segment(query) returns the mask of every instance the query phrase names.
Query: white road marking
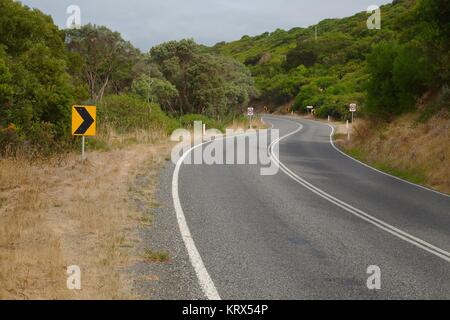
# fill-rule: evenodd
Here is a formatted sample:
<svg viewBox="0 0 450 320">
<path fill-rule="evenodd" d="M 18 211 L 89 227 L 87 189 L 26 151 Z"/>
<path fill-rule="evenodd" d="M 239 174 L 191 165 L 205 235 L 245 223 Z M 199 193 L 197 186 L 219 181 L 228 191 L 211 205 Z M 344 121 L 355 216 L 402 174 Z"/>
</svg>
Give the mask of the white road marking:
<svg viewBox="0 0 450 320">
<path fill-rule="evenodd" d="M 302 125 L 293 121 L 285 119 L 279 119 L 279 120 L 292 122 L 299 126 L 296 130 L 276 140 L 270 145 L 268 150 L 273 161 L 278 164 L 281 170 L 291 178 L 309 190 L 328 201 L 371 224 L 387 232 L 432 254 L 450 263 L 450 253 L 427 242 L 408 233 L 403 231 L 352 206 L 345 202 L 334 197 L 303 179 L 293 172 L 279 160 L 273 151 L 273 147 L 280 143 L 283 140 L 295 134 L 303 129 Z"/>
<path fill-rule="evenodd" d="M 377 169 L 354 158 L 344 152 L 335 146 L 333 139 L 333 134 L 334 136 L 335 129 L 332 125 L 328 124 L 327 124 L 332 130 L 331 134 L 330 135 L 330 142 L 333 148 L 340 153 L 358 163 L 377 172 L 395 179 L 411 185 L 434 193 L 448 197 L 450 197 L 450 195 L 431 189 L 421 185 L 417 184 L 411 182 L 382 171 Z"/>
<path fill-rule="evenodd" d="M 206 141 L 191 148 L 183 154 L 176 164 L 172 179 L 172 196 L 177 219 L 181 235 L 189 256 L 190 261 L 195 271 L 201 287 L 208 300 L 222 300 L 215 286 L 213 281 L 206 268 L 200 255 L 188 226 L 184 212 L 182 208 L 178 190 L 179 175 L 180 169 L 185 159 L 193 150 L 211 142 L 212 141 Z M 237 135 L 224 137 L 222 139 L 234 138 L 239 136 L 248 135 L 247 133 Z M 251 134 L 257 134 L 256 133 L 249 133 Z M 218 139 L 214 141 L 221 140 Z"/>
<path fill-rule="evenodd" d="M 201 287 L 208 300 L 221 300 L 220 296 L 205 266 L 198 250 L 195 244 L 187 223 L 181 204 L 178 191 L 178 185 L 180 168 L 188 154 L 197 148 L 203 145 L 204 143 L 191 147 L 178 161 L 173 174 L 172 185 L 172 194 L 174 206 L 180 231 L 183 240 L 185 245 L 192 265 L 195 271 Z"/>
</svg>

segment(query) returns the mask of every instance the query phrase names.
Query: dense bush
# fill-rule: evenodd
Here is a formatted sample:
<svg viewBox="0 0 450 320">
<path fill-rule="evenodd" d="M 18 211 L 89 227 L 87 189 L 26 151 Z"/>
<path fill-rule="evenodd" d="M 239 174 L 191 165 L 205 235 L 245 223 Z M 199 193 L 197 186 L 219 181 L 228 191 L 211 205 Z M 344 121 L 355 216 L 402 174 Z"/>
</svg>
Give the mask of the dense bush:
<svg viewBox="0 0 450 320">
<path fill-rule="evenodd" d="M 11 150 L 21 146 L 32 152 L 48 153 L 58 145 L 70 145 L 70 107 L 77 99 L 85 94 L 83 88 L 74 83 L 67 71 L 73 67 L 73 63 L 64 47 L 63 35 L 53 23 L 50 17 L 10 0 L 0 0 L 0 152 L 4 152 L 7 148 Z"/>
<path fill-rule="evenodd" d="M 178 122 L 164 113 L 157 104 L 150 104 L 136 96 L 123 94 L 125 95 L 114 95 L 106 96 L 98 106 L 98 121 L 100 128 L 110 126 L 115 129 L 118 133 L 126 133 L 137 129 L 150 130 L 161 130 L 169 135 L 177 128 Z"/>
<path fill-rule="evenodd" d="M 176 87 L 168 81 L 163 79 L 158 78 L 154 78 L 146 75 L 142 75 L 133 81 L 132 88 L 132 92 L 137 95 L 142 99 L 152 103 L 154 102 L 159 104 L 165 110 L 174 114 L 176 113 L 175 99 L 180 95 Z"/>
<path fill-rule="evenodd" d="M 146 81 L 152 81 L 151 87 L 157 84 L 167 83 L 157 90 L 163 94 L 164 98 L 157 98 L 164 107 L 166 111 L 179 116 L 190 113 L 203 114 L 218 119 L 222 119 L 232 114 L 241 113 L 251 99 L 257 95 L 251 76 L 243 64 L 224 56 L 205 52 L 204 48 L 191 40 L 182 40 L 180 41 L 172 41 L 153 47 L 148 55 L 148 68 L 152 72 L 152 77 L 160 80 L 151 79 Z M 140 86 L 136 83 L 135 87 Z"/>
<path fill-rule="evenodd" d="M 427 62 L 420 53 L 418 49 L 405 45 L 401 45 L 396 42 L 386 42 L 377 47 L 368 59 L 368 67 L 370 75 L 370 79 L 368 85 L 368 92 L 367 111 L 385 118 L 393 115 L 397 115 L 414 108 L 416 99 L 426 90 L 426 83 L 430 76 Z"/>
<path fill-rule="evenodd" d="M 104 95 L 126 91 L 130 90 L 133 80 L 139 73 L 137 66 L 141 58 L 141 53 L 129 42 L 124 40 L 120 33 L 112 31 L 106 27 L 87 24 L 78 29 L 70 29 L 65 31 L 67 46 L 70 52 L 81 57 L 85 63 L 84 64 L 77 75 L 85 83 L 89 89 L 89 95 L 92 102 L 100 102 Z"/>
<path fill-rule="evenodd" d="M 360 13 L 348 18 L 340 19 L 329 19 L 322 21 L 317 25 L 306 28 L 294 28 L 288 31 L 278 30 L 274 33 L 253 37 L 247 37 L 243 40 L 217 44 L 212 50 L 234 57 L 247 64 L 256 80 L 256 84 L 261 93 L 261 98 L 266 103 L 278 105 L 287 103 L 296 99 L 295 106 L 296 110 L 304 110 L 306 105 L 326 100 L 327 93 L 325 90 L 313 97 L 305 97 L 301 91 L 303 86 L 308 86 L 319 78 L 330 77 L 338 79 L 334 90 L 340 91 L 345 86 L 344 95 L 351 91 L 360 94 L 365 91 L 364 76 L 359 73 L 364 69 L 366 56 L 371 52 L 372 46 L 386 39 L 390 39 L 402 30 L 402 26 L 395 23 L 399 17 L 411 10 L 412 6 L 411 1 L 402 0 L 390 5 L 382 6 L 383 18 L 383 30 L 368 30 L 366 26 L 367 13 Z M 302 100 L 311 100 L 311 103 L 302 103 Z M 317 40 L 314 36 L 317 27 Z"/>
<path fill-rule="evenodd" d="M 50 17 L 12 0 L 0 0 L 0 153 L 22 147 L 34 154 L 56 152 L 72 146 L 76 140 L 70 134 L 71 118 L 71 106 L 75 104 L 97 104 L 100 131 L 106 123 L 121 134 L 137 129 L 161 130 L 167 134 L 181 125 L 188 126 L 196 118 L 212 127 L 223 128 L 222 123 L 243 111 L 251 99 L 258 95 L 252 77 L 244 65 L 228 57 L 211 53 L 191 40 L 173 41 L 154 47 L 147 55 L 143 55 L 119 34 L 105 27 L 88 24 L 80 28 L 61 31 L 56 27 Z M 175 120 L 165 113 L 183 118 Z M 190 114 L 202 114 L 200 118 Z"/>
<path fill-rule="evenodd" d="M 256 84 L 265 103 L 280 105 L 294 100 L 294 110 L 306 113 L 306 106 L 311 105 L 316 107 L 316 114 L 323 117 L 333 115 L 344 119 L 348 117 L 348 105 L 355 102 L 359 104 L 361 111 L 374 113 L 386 118 L 413 109 L 417 98 L 427 90 L 440 88 L 450 82 L 450 25 L 448 0 L 399 0 L 381 7 L 382 18 L 382 30 L 368 30 L 366 24 L 368 14 L 364 12 L 342 19 L 328 19 L 308 28 L 295 28 L 288 31 L 278 30 L 273 33 L 255 37 L 247 37 L 238 41 L 217 44 L 212 50 L 232 56 L 247 64 L 256 80 Z M 317 39 L 314 37 L 317 28 Z M 299 67 L 304 69 L 298 73 Z M 269 59 L 262 59 L 263 55 Z"/>
<path fill-rule="evenodd" d="M 188 114 L 181 117 L 180 118 L 180 125 L 184 128 L 186 128 L 191 129 L 193 126 L 195 121 L 203 122 L 201 124 L 205 124 L 208 129 L 217 129 L 221 131 L 225 130 L 224 129 L 224 124 L 218 121 L 212 119 L 204 115 L 196 114 Z"/>
<path fill-rule="evenodd" d="M 436 87 L 449 84 L 450 80 L 450 6 L 447 0 L 421 0 L 418 4 L 417 10 L 412 14 L 412 18 L 419 22 L 418 26 L 416 29 L 417 34 L 412 35 L 413 38 L 418 38 L 422 44 L 428 59 L 432 62 L 429 66 L 433 73 L 433 82 L 429 84 Z"/>
</svg>

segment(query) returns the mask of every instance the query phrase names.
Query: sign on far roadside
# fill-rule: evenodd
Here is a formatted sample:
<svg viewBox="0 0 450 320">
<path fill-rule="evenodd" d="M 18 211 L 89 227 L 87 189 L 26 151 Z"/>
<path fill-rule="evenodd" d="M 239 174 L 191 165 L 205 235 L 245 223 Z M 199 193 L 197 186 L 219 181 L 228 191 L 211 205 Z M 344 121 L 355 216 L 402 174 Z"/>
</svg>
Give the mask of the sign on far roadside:
<svg viewBox="0 0 450 320">
<path fill-rule="evenodd" d="M 350 112 L 352 112 L 352 113 L 357 111 L 357 104 L 353 103 L 351 104 L 350 105 Z"/>
<path fill-rule="evenodd" d="M 96 136 L 96 106 L 72 106 L 72 135 L 77 136 Z"/>
<path fill-rule="evenodd" d="M 72 136 L 82 136 L 81 147 L 81 160 L 84 161 L 85 159 L 85 136 L 96 136 L 96 106 L 76 106 L 78 105 L 72 107 Z"/>
<path fill-rule="evenodd" d="M 254 108 L 253 107 L 249 107 L 247 111 L 248 116 L 254 116 Z"/>
</svg>

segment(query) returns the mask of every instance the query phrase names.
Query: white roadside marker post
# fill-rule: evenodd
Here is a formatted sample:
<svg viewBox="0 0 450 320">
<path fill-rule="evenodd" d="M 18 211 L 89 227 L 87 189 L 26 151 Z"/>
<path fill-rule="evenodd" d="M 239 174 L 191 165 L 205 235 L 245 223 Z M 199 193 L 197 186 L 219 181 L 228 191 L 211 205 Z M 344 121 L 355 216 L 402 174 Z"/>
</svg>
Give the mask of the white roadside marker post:
<svg viewBox="0 0 450 320">
<path fill-rule="evenodd" d="M 253 129 L 252 122 L 252 118 L 254 114 L 254 109 L 253 107 L 249 107 L 247 111 L 247 115 L 249 116 L 250 129 Z"/>
<path fill-rule="evenodd" d="M 205 142 L 206 140 L 206 124 L 202 124 L 202 141 Z"/>
<path fill-rule="evenodd" d="M 354 115 L 354 114 L 357 110 L 357 104 L 353 103 L 351 104 L 350 105 L 350 111 L 352 115 L 351 120 L 351 128 L 348 132 L 348 140 L 352 139 L 351 138 L 351 132 L 353 131 Z M 347 122 L 347 127 L 348 125 L 348 120 Z"/>
<path fill-rule="evenodd" d="M 349 125 L 349 120 L 346 120 L 347 135 L 348 140 L 350 140 L 350 136 Z"/>
</svg>

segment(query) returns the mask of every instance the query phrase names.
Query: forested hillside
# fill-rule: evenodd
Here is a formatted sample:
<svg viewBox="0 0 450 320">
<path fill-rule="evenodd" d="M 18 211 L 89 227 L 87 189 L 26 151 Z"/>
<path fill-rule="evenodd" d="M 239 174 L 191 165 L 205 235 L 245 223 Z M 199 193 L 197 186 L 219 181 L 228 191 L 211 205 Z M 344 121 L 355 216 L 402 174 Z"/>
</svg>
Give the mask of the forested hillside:
<svg viewBox="0 0 450 320">
<path fill-rule="evenodd" d="M 55 153 L 72 149 L 77 139 L 70 135 L 70 118 L 71 106 L 75 104 L 94 104 L 98 107 L 100 135 L 108 135 L 108 130 L 125 133 L 135 130 L 162 130 L 165 135 L 180 125 L 199 118 L 218 127 L 240 115 L 249 102 L 258 94 L 248 70 L 244 65 L 231 58 L 210 52 L 192 40 L 173 41 L 154 47 L 149 53 L 143 53 L 120 35 L 106 27 L 87 24 L 78 29 L 59 30 L 51 18 L 36 9 L 32 9 L 12 0 L 0 0 L 0 155 L 14 155 L 18 151 L 29 156 Z M 95 139 L 91 142 L 93 146 L 104 145 Z"/>
<path fill-rule="evenodd" d="M 417 100 L 425 93 L 436 98 L 427 113 L 447 106 L 450 58 L 449 49 L 449 6 L 446 0 L 399 0 L 381 7 L 381 30 L 368 30 L 366 23 L 369 14 L 363 12 L 344 19 L 328 19 L 308 28 L 295 28 L 289 31 L 279 30 L 254 37 L 244 36 L 241 40 L 229 43 L 220 43 L 211 48 L 199 45 L 192 40 L 171 41 L 154 47 L 147 53 L 142 53 L 118 33 L 105 27 L 87 24 L 79 29 L 59 30 L 49 16 L 11 0 L 0 0 L 0 152 L 4 154 L 22 148 L 27 154 L 44 153 L 71 149 L 75 140 L 70 135 L 70 106 L 74 104 L 96 104 L 99 108 L 99 126 L 113 123 L 129 130 L 157 127 L 168 133 L 178 124 L 187 122 L 202 116 L 205 121 L 214 121 L 218 127 L 243 113 L 248 103 L 257 101 L 274 106 L 291 103 L 295 111 L 304 112 L 307 105 L 315 106 L 317 115 L 323 117 L 330 115 L 338 119 L 348 118 L 348 103 L 357 102 L 366 114 L 370 113 L 386 119 L 414 108 Z M 140 114 L 147 109 L 154 111 L 148 121 L 132 122 L 127 115 Z"/>
<path fill-rule="evenodd" d="M 413 108 L 418 97 L 428 90 L 439 90 L 447 85 L 449 80 L 449 9 L 448 2 L 444 0 L 399 0 L 381 7 L 381 29 L 368 30 L 366 22 L 370 14 L 363 12 L 345 19 L 328 19 L 308 28 L 295 28 L 289 31 L 279 30 L 254 37 L 244 36 L 241 40 L 229 43 L 218 43 L 213 50 L 236 58 L 247 65 L 255 78 L 256 85 L 261 92 L 262 101 L 276 106 L 295 100 L 294 110 L 304 112 L 307 105 L 318 107 L 317 114 L 323 117 L 330 115 L 340 119 L 348 117 L 348 103 L 357 102 L 364 110 L 387 118 Z M 317 40 L 315 34 L 317 28 Z"/>
</svg>

